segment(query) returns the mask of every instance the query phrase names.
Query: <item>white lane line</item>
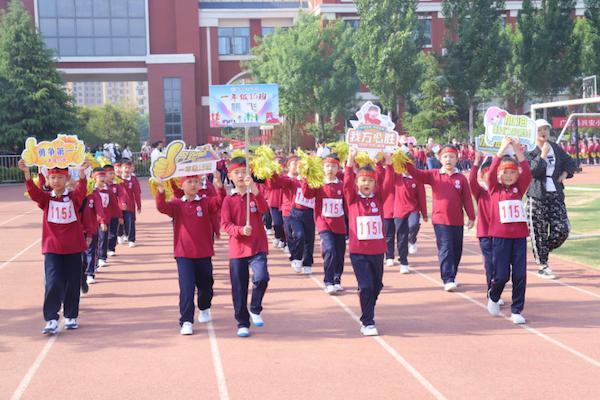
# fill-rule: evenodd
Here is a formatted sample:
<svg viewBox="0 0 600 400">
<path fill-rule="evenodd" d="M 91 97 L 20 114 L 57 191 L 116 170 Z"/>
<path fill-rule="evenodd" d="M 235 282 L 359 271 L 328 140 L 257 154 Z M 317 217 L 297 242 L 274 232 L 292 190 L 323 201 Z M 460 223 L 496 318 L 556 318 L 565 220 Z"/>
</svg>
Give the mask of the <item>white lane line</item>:
<svg viewBox="0 0 600 400">
<path fill-rule="evenodd" d="M 377 336 L 372 338 L 385 350 L 399 363 L 424 387 L 432 394 L 435 399 L 444 400 L 447 398 L 437 389 L 413 366 L 389 344 L 381 337 Z M 351 309 L 338 298 L 334 296 L 329 297 L 335 302 L 354 320 L 360 325 L 362 325 L 359 316 L 354 313 Z M 323 284 L 318 279 L 311 275 L 310 278 L 322 289 L 324 288 Z"/>
<path fill-rule="evenodd" d="M 581 187 L 567 186 L 566 185 L 565 190 L 570 191 L 600 191 L 600 188 L 593 188 Z"/>
<path fill-rule="evenodd" d="M 26 252 L 31 248 L 36 245 L 41 241 L 41 238 L 39 238 L 18 253 L 10 259 L 0 265 L 0 270 L 1 270 Z"/>
<path fill-rule="evenodd" d="M 57 339 L 59 334 L 55 334 L 50 337 L 25 375 L 22 379 L 17 388 L 13 394 L 10 399 L 13 400 L 19 400 L 23 395 L 27 389 L 41 365 L 48 354 L 51 348 Z M 59 331 L 62 330 L 62 326 Z"/>
<path fill-rule="evenodd" d="M 213 323 L 209 322 L 207 325 L 210 344 L 214 368 L 216 377 L 219 396 L 219 400 L 229 400 L 229 395 L 221 357 L 217 341 L 217 339 Z"/>
<path fill-rule="evenodd" d="M 531 333 L 532 333 L 547 341 L 580 358 L 596 367 L 600 367 L 600 361 L 594 359 L 578 351 L 539 331 L 526 325 L 517 325 L 520 327 Z M 458 295 L 468 301 L 482 308 L 487 311 L 487 306 L 475 299 L 461 292 L 454 292 Z M 413 269 L 417 274 L 433 283 L 437 286 L 443 287 L 443 284 L 437 280 L 423 273 Z M 510 317 L 502 313 L 499 315 L 512 323 Z"/>
<path fill-rule="evenodd" d="M 36 209 L 32 209 L 26 212 L 15 216 L 1 223 L 0 222 L 0 226 L 3 226 L 12 221 L 21 217 L 32 213 L 36 211 Z"/>
</svg>

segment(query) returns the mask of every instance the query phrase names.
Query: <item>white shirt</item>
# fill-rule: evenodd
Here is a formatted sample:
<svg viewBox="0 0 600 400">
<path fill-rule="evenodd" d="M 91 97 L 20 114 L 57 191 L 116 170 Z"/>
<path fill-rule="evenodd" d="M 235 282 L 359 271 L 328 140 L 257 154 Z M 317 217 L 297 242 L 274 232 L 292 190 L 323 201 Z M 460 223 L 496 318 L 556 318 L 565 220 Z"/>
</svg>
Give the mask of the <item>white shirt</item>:
<svg viewBox="0 0 600 400">
<path fill-rule="evenodd" d="M 132 150 L 126 149 L 125 148 L 122 152 L 122 158 L 130 159 L 131 161 L 133 155 L 131 151 Z"/>
<path fill-rule="evenodd" d="M 154 162 L 157 158 L 161 156 L 162 153 L 161 152 L 158 148 L 154 148 L 151 153 L 151 162 Z"/>
<path fill-rule="evenodd" d="M 556 188 L 554 182 L 552 178 L 555 168 L 556 160 L 554 151 L 552 147 L 550 147 L 550 150 L 547 155 L 546 160 L 547 167 L 546 168 L 546 192 L 556 192 Z"/>
<path fill-rule="evenodd" d="M 318 147 L 316 155 L 322 158 L 323 158 L 329 155 L 331 151 L 330 150 L 328 147 L 324 146 L 322 147 Z"/>
</svg>

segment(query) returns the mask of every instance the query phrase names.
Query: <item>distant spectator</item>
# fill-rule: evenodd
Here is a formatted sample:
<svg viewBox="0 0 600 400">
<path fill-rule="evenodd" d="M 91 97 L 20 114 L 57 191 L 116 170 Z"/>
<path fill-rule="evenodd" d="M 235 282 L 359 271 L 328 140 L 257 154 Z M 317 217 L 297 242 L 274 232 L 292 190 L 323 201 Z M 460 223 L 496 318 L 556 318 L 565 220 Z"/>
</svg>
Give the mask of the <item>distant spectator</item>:
<svg viewBox="0 0 600 400">
<path fill-rule="evenodd" d="M 163 141 L 158 141 L 153 144 L 153 149 L 150 156 L 151 160 L 151 162 L 154 162 L 157 158 L 161 156 L 162 152 L 164 146 Z"/>
<path fill-rule="evenodd" d="M 320 140 L 318 144 L 316 155 L 322 158 L 323 158 L 329 155 L 331 151 L 330 150 L 325 144 L 325 142 L 324 140 Z"/>
<path fill-rule="evenodd" d="M 142 146 L 141 149 L 141 157 L 143 161 L 149 160 L 152 149 L 150 145 L 149 145 L 147 141 L 144 141 Z"/>
<path fill-rule="evenodd" d="M 123 149 L 122 152 L 122 158 L 133 160 L 133 154 L 131 150 L 130 149 L 128 144 L 126 144 Z"/>
</svg>

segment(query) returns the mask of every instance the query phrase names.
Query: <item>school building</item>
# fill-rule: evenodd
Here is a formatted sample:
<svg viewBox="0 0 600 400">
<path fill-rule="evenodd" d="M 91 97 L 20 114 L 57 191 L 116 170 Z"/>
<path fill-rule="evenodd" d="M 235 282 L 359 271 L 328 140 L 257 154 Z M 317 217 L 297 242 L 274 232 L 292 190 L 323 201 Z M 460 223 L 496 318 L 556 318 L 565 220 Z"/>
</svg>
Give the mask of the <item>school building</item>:
<svg viewBox="0 0 600 400">
<path fill-rule="evenodd" d="M 325 20 L 340 19 L 357 28 L 360 21 L 352 0 L 314 0 L 304 1 L 282 0 L 243 0 L 238 1 L 220 0 L 21 0 L 31 13 L 48 47 L 56 50 L 58 67 L 67 82 L 127 81 L 147 81 L 151 141 L 182 139 L 191 144 L 205 144 L 209 136 L 219 136 L 219 130 L 209 128 L 208 88 L 211 84 L 245 83 L 250 77 L 240 64 L 251 57 L 250 49 L 255 45 L 255 37 L 271 34 L 277 27 L 285 28 L 293 25 L 301 10 L 319 15 Z M 442 52 L 445 32 L 441 1 L 420 1 L 418 6 L 419 26 L 425 38 L 424 51 Z M 522 1 L 505 1 L 504 23 L 514 23 Z M 578 0 L 576 13 L 582 16 L 585 6 L 583 0 Z M 365 100 L 377 99 L 371 94 L 364 91 L 356 95 Z M 9 0 L 0 0 L 0 9 L 5 7 Z"/>
</svg>

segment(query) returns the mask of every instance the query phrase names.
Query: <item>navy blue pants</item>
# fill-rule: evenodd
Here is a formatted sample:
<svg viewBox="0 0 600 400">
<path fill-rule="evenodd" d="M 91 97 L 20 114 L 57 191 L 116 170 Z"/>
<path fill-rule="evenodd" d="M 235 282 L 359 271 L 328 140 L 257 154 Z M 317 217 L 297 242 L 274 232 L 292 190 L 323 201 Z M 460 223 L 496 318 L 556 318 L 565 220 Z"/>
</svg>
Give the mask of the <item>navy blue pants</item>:
<svg viewBox="0 0 600 400">
<path fill-rule="evenodd" d="M 292 254 L 292 249 L 295 243 L 291 239 L 290 241 L 291 235 L 291 226 L 290 219 L 289 215 L 288 217 L 282 216 L 284 224 L 283 226 L 286 239 L 286 243 L 290 252 L 289 260 L 292 261 L 293 259 Z"/>
<path fill-rule="evenodd" d="M 280 209 L 271 206 L 270 211 L 272 220 L 272 224 L 274 231 L 274 235 L 276 239 L 280 240 L 285 242 L 285 238 L 284 227 L 283 217 Z"/>
<path fill-rule="evenodd" d="M 463 226 L 455 226 L 439 224 L 434 224 L 434 229 L 436 237 L 436 243 L 438 251 L 438 257 L 440 265 L 440 273 L 444 284 L 454 282 L 457 274 L 459 264 L 462 256 L 463 242 Z"/>
<path fill-rule="evenodd" d="M 239 327 L 250 327 L 250 316 L 248 310 L 247 303 L 249 279 L 249 270 L 251 267 L 253 273 L 252 278 L 253 286 L 251 300 L 250 311 L 255 314 L 260 314 L 262 310 L 262 301 L 268 285 L 269 277 L 267 266 L 267 253 L 259 253 L 252 257 L 234 259 L 230 259 L 229 263 L 230 279 L 232 287 L 232 296 L 234 308 L 234 315 Z"/>
<path fill-rule="evenodd" d="M 58 320 L 59 316 L 58 313 L 64 300 L 64 318 L 77 318 L 79 313 L 80 287 L 82 275 L 82 270 L 81 266 L 82 258 L 82 253 L 62 254 L 46 253 L 44 257 L 45 281 L 45 291 L 43 308 L 43 312 L 45 321 Z"/>
<path fill-rule="evenodd" d="M 103 231 L 100 228 L 98 231 L 98 259 L 106 261 L 107 257 L 108 248 L 109 240 L 108 241 L 109 235 L 109 230 Z"/>
<path fill-rule="evenodd" d="M 312 209 L 300 210 L 292 207 L 289 220 L 291 235 L 287 237 L 288 243 L 294 243 L 290 248 L 290 260 L 303 260 L 303 266 L 312 266 L 313 262 L 313 258 L 315 234 L 315 230 L 314 213 Z"/>
<path fill-rule="evenodd" d="M 86 267 L 85 274 L 88 276 L 95 276 L 95 272 L 97 264 L 98 258 L 98 234 L 94 234 L 92 238 L 91 242 L 85 252 Z"/>
<path fill-rule="evenodd" d="M 491 287 L 489 293 L 491 300 L 496 302 L 500 299 L 506 283 L 507 283 L 512 274 L 512 299 L 511 312 L 515 314 L 520 314 L 524 307 L 526 286 L 526 259 L 527 245 L 526 238 L 509 239 L 507 238 L 493 238 L 493 267 Z"/>
<path fill-rule="evenodd" d="M 200 310 L 210 309 L 213 296 L 213 286 L 214 282 L 212 273 L 213 269 L 211 257 L 201 258 L 192 258 L 176 257 L 180 294 L 179 293 L 180 326 L 185 322 L 193 322 L 194 318 L 194 295 L 197 288 L 197 303 Z"/>
<path fill-rule="evenodd" d="M 108 232 L 108 250 L 114 252 L 116 249 L 117 240 L 119 224 L 118 218 L 112 218 L 110 221 Z"/>
<path fill-rule="evenodd" d="M 484 266 L 486 277 L 487 286 L 488 292 L 491 287 L 492 276 L 493 266 L 492 262 L 493 256 L 493 246 L 491 237 L 480 237 L 479 239 L 480 249 L 484 259 Z"/>
<path fill-rule="evenodd" d="M 386 241 L 386 259 L 394 259 L 395 236 L 396 234 L 394 218 L 384 218 L 384 229 Z"/>
<path fill-rule="evenodd" d="M 262 215 L 262 217 L 263 223 L 266 229 L 272 229 L 272 220 L 271 213 L 268 211 Z"/>
<path fill-rule="evenodd" d="M 322 243 L 322 255 L 324 262 L 324 281 L 325 285 L 329 285 L 340 284 L 344 268 L 344 262 L 346 247 L 345 234 L 337 234 L 330 231 L 323 231 L 319 233 Z"/>
<path fill-rule="evenodd" d="M 384 258 L 384 254 L 378 255 L 350 254 L 351 263 L 358 283 L 359 297 L 362 315 L 360 319 L 363 326 L 374 325 L 374 318 L 376 301 L 383 287 Z"/>
<path fill-rule="evenodd" d="M 118 224 L 117 231 L 117 235 L 120 237 L 124 235 L 124 224 Z"/>
<path fill-rule="evenodd" d="M 396 238 L 398 251 L 399 260 L 402 265 L 408 265 L 408 244 L 416 244 L 417 239 L 417 235 L 420 229 L 420 212 L 413 212 L 402 218 L 394 218 Z"/>
<path fill-rule="evenodd" d="M 136 216 L 135 212 L 123 211 L 124 227 L 124 233 L 127 238 L 129 242 L 136 242 Z"/>
</svg>

